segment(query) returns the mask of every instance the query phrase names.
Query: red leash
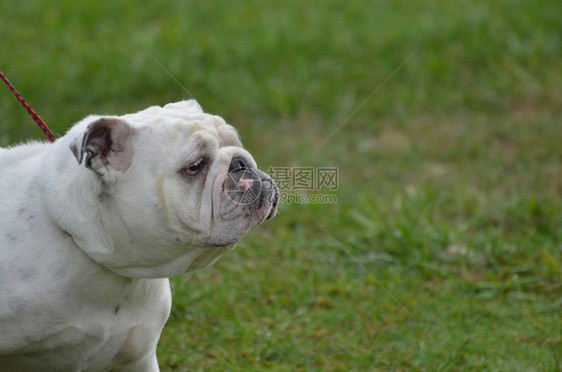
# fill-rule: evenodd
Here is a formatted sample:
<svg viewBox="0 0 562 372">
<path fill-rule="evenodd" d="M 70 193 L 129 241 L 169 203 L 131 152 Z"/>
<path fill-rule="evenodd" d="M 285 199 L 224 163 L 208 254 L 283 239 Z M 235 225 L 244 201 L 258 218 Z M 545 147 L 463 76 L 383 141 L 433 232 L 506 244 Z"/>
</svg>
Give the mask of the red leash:
<svg viewBox="0 0 562 372">
<path fill-rule="evenodd" d="M 49 129 L 47 125 L 35 111 L 31 107 L 5 76 L 1 70 L 0 72 L 0 77 L 20 102 L 26 109 L 29 114 L 39 126 L 43 132 L 48 138 L 52 142 L 56 141 L 56 138 L 52 131 Z"/>
</svg>

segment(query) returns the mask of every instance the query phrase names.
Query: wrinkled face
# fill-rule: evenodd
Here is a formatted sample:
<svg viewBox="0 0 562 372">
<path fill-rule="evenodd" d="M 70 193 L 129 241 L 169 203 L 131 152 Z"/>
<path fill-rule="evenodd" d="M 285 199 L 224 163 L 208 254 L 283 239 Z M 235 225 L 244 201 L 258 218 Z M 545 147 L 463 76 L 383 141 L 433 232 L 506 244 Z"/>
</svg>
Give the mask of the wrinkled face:
<svg viewBox="0 0 562 372">
<path fill-rule="evenodd" d="M 121 119 L 129 127 L 134 129 L 121 146 L 125 149 L 114 156 L 109 155 L 106 164 L 122 171 L 114 172 L 115 180 L 106 185 L 106 204 L 118 218 L 118 222 L 108 222 L 110 226 L 123 225 L 127 234 L 117 231 L 118 239 L 165 248 L 160 250 L 153 248 L 147 260 L 164 262 L 188 247 L 232 247 L 253 227 L 264 220 L 275 216 L 279 193 L 277 187 L 270 177 L 258 169 L 253 157 L 241 147 L 236 131 L 219 117 L 207 115 L 199 120 L 140 115 L 127 115 Z M 91 160 L 87 155 L 86 163 L 95 168 L 96 157 L 93 153 Z M 115 142 L 119 140 L 119 134 L 113 133 Z M 176 246 L 177 253 L 169 252 Z M 110 144 L 107 151 L 116 146 Z"/>
<path fill-rule="evenodd" d="M 270 177 L 259 170 L 252 156 L 242 147 L 236 131 L 221 118 L 204 113 L 190 100 L 119 117 L 100 118 L 88 124 L 84 132 L 81 126 L 75 130 L 80 133 L 69 145 L 74 156 L 99 178 L 101 187 L 97 216 L 111 245 L 109 249 L 88 248 L 92 240 L 86 234 L 81 248 L 99 263 L 123 275 L 151 277 L 171 276 L 186 271 L 195 271 L 209 265 L 227 250 L 232 248 L 250 229 L 262 221 L 275 215 L 279 196 L 278 188 Z"/>
<path fill-rule="evenodd" d="M 175 243 L 219 247 L 233 245 L 245 235 L 252 227 L 275 214 L 278 196 L 277 188 L 270 177 L 257 169 L 257 165 L 251 155 L 241 147 L 237 134 L 233 129 L 218 118 L 210 118 L 202 122 L 173 121 L 151 125 L 140 131 L 133 163 L 129 171 L 134 180 L 143 179 L 142 183 L 135 186 L 144 190 L 143 194 L 150 196 L 148 209 L 154 209 L 156 215 L 160 215 L 168 234 L 167 239 L 172 239 Z"/>
</svg>

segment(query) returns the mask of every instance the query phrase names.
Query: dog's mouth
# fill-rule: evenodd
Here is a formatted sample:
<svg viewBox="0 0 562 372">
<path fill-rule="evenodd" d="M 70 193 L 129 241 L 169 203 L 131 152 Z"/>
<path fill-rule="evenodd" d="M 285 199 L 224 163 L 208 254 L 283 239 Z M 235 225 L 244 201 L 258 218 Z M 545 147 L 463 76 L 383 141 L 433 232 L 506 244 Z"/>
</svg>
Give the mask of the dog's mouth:
<svg viewBox="0 0 562 372">
<path fill-rule="evenodd" d="M 259 204 L 265 203 L 266 207 L 270 206 L 270 211 L 265 219 L 272 219 L 276 214 L 280 198 L 280 195 L 278 187 L 273 179 L 268 177 L 267 179 L 262 179 L 262 185 L 265 190 L 264 201 Z"/>
</svg>

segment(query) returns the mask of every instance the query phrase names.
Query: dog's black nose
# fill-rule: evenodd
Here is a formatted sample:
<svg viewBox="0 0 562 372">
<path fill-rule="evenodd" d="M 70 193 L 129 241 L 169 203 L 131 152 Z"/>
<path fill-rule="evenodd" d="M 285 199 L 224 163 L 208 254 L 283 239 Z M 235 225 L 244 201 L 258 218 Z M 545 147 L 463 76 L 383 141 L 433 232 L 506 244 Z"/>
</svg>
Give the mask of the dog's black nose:
<svg viewBox="0 0 562 372">
<path fill-rule="evenodd" d="M 249 169 L 253 168 L 252 167 L 246 158 L 245 158 L 241 156 L 236 156 L 232 158 L 229 168 L 229 172 L 240 170 Z"/>
</svg>

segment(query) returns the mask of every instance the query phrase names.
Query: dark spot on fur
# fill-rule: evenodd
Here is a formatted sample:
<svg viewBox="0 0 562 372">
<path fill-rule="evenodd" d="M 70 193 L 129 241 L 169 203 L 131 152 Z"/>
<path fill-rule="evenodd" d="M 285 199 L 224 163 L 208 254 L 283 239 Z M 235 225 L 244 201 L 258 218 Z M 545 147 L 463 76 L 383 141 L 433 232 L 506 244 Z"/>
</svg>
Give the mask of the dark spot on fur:
<svg viewBox="0 0 562 372">
<path fill-rule="evenodd" d="M 7 302 L 8 308 L 11 311 L 15 313 L 20 313 L 24 311 L 27 307 L 27 305 L 26 301 L 22 298 L 13 296 L 13 297 L 8 298 Z"/>
<path fill-rule="evenodd" d="M 3 264 L 0 263 L 0 288 L 5 286 L 4 285 L 6 280 L 7 273 L 6 275 L 7 269 L 5 269 Z"/>
<path fill-rule="evenodd" d="M 32 267 L 29 267 L 21 271 L 21 277 L 22 281 L 26 282 L 30 282 L 35 280 L 36 279 L 38 274 L 36 269 Z"/>
<path fill-rule="evenodd" d="M 114 314 L 117 314 L 120 309 L 120 307 L 118 304 L 114 309 Z"/>
<path fill-rule="evenodd" d="M 63 279 L 67 274 L 68 269 L 67 266 L 66 261 L 62 260 L 59 260 L 54 263 L 51 268 L 55 278 L 59 279 Z"/>
</svg>

